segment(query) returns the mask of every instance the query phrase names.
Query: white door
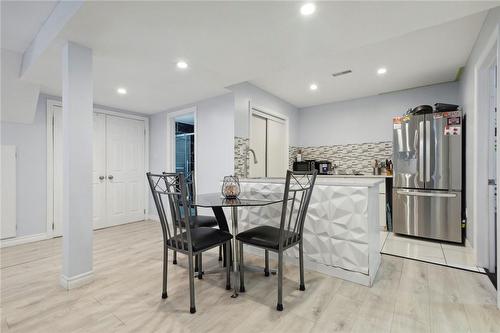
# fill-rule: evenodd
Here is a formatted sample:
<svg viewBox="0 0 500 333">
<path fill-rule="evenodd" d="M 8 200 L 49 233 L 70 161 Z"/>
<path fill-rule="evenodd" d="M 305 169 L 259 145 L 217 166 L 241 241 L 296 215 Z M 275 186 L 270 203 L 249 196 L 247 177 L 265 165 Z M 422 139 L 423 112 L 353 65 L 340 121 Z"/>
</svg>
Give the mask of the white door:
<svg viewBox="0 0 500 333">
<path fill-rule="evenodd" d="M 284 177 L 287 169 L 286 165 L 285 154 L 285 142 L 286 134 L 285 125 L 283 121 L 272 119 L 267 119 L 267 177 Z"/>
<path fill-rule="evenodd" d="M 144 167 L 145 151 L 145 122 L 141 120 L 136 120 L 98 113 L 94 113 L 93 130 L 93 227 L 97 229 L 145 219 L 145 171 Z M 61 107 L 55 107 L 53 120 L 54 130 L 53 134 L 54 162 L 54 217 L 53 236 L 62 236 L 62 200 L 63 196 L 62 177 L 62 111 Z"/>
<path fill-rule="evenodd" d="M 1 145 L 1 176 L 0 180 L 1 194 L 1 223 L 0 238 L 2 239 L 11 238 L 16 236 L 16 146 L 10 145 Z"/>
<path fill-rule="evenodd" d="M 94 229 L 105 227 L 107 226 L 106 217 L 106 185 L 107 181 L 106 174 L 106 117 L 104 114 L 94 113 L 93 120 L 93 171 L 92 175 L 93 193 L 93 223 Z"/>
<path fill-rule="evenodd" d="M 249 147 L 254 151 L 256 155 L 257 163 L 254 163 L 254 159 L 251 153 L 248 154 L 249 172 L 248 173 L 249 177 L 266 177 L 266 139 L 267 123 L 267 119 L 254 114 L 252 114 L 251 121 L 250 132 L 250 136 Z"/>
<path fill-rule="evenodd" d="M 287 169 L 288 161 L 287 133 L 286 122 L 282 119 L 256 110 L 252 112 L 250 123 L 250 135 L 249 146 L 256 153 L 257 163 L 254 163 L 253 155 L 249 152 L 249 171 L 248 173 L 249 177 L 284 177 Z"/>
<path fill-rule="evenodd" d="M 144 121 L 130 119 L 112 116 L 106 116 L 106 165 L 107 177 L 106 194 L 107 210 L 106 226 L 114 225 L 142 220 L 145 218 L 144 187 L 145 183 L 144 164 L 144 136 L 145 132 Z"/>
</svg>

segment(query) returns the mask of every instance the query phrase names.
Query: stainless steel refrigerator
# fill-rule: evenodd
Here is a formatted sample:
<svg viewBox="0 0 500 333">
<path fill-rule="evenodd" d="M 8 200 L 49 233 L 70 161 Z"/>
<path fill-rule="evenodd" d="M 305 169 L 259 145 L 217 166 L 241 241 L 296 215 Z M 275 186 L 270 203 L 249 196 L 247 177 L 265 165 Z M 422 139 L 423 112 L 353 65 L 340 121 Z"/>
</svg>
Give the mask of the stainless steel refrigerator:
<svg viewBox="0 0 500 333">
<path fill-rule="evenodd" d="M 394 183 L 393 196 L 393 231 L 397 233 L 453 242 L 462 242 L 462 134 L 463 119 L 461 110 L 451 112 L 439 112 L 421 115 L 410 115 L 394 118 L 393 125 L 393 158 L 394 170 L 393 179 Z"/>
</svg>

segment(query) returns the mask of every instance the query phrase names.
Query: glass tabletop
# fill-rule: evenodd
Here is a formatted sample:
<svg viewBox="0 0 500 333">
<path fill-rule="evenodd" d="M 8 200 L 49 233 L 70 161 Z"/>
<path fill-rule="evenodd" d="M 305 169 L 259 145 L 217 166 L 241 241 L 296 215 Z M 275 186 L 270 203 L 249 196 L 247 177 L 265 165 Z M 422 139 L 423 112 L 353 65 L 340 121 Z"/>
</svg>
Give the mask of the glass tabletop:
<svg viewBox="0 0 500 333">
<path fill-rule="evenodd" d="M 224 197 L 219 193 L 211 193 L 205 194 L 196 195 L 191 202 L 191 206 L 202 207 L 232 207 L 255 206 L 264 206 L 281 202 L 283 202 L 283 193 L 241 193 L 238 198 L 232 199 L 228 199 Z"/>
</svg>

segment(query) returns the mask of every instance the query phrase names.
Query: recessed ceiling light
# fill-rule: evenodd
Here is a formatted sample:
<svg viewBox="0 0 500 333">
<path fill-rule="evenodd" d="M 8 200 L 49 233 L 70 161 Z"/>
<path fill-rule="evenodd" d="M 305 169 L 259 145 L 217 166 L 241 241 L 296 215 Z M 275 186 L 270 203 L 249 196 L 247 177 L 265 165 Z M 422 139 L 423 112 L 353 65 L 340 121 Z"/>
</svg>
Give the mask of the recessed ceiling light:
<svg viewBox="0 0 500 333">
<path fill-rule="evenodd" d="M 310 90 L 314 90 L 313 91 L 318 89 L 318 88 L 317 84 L 314 84 L 314 83 L 310 85 Z"/>
<path fill-rule="evenodd" d="M 313 14 L 315 11 L 316 7 L 314 3 L 307 3 L 303 5 L 302 5 L 300 9 L 301 14 L 305 16 Z"/>
<path fill-rule="evenodd" d="M 185 61 L 178 61 L 177 63 L 177 67 L 181 69 L 185 69 L 189 66 L 188 65 Z"/>
<path fill-rule="evenodd" d="M 377 74 L 382 75 L 386 73 L 387 71 L 388 70 L 384 67 L 381 67 L 383 68 L 379 68 L 377 71 Z"/>
<path fill-rule="evenodd" d="M 124 88 L 117 88 L 117 93 L 121 95 L 123 95 L 127 94 L 127 90 Z"/>
</svg>

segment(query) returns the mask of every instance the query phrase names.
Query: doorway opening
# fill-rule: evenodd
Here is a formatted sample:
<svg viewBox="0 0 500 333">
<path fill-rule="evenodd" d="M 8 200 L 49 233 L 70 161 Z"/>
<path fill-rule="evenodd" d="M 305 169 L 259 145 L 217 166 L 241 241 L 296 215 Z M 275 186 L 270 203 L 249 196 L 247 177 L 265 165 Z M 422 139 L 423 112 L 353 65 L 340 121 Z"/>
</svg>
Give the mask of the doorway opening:
<svg viewBox="0 0 500 333">
<path fill-rule="evenodd" d="M 196 165 L 196 108 L 190 108 L 171 113 L 167 117 L 167 156 L 169 157 L 167 161 L 167 170 L 178 173 L 182 172 L 184 175 L 189 195 L 193 195 L 195 191 L 196 174 L 197 170 Z M 196 214 L 196 209 L 192 208 L 191 214 Z"/>
<path fill-rule="evenodd" d="M 187 184 L 192 184 L 195 171 L 195 136 L 194 117 L 194 113 L 182 115 L 174 118 L 175 124 L 175 171 L 184 173 Z"/>
</svg>

